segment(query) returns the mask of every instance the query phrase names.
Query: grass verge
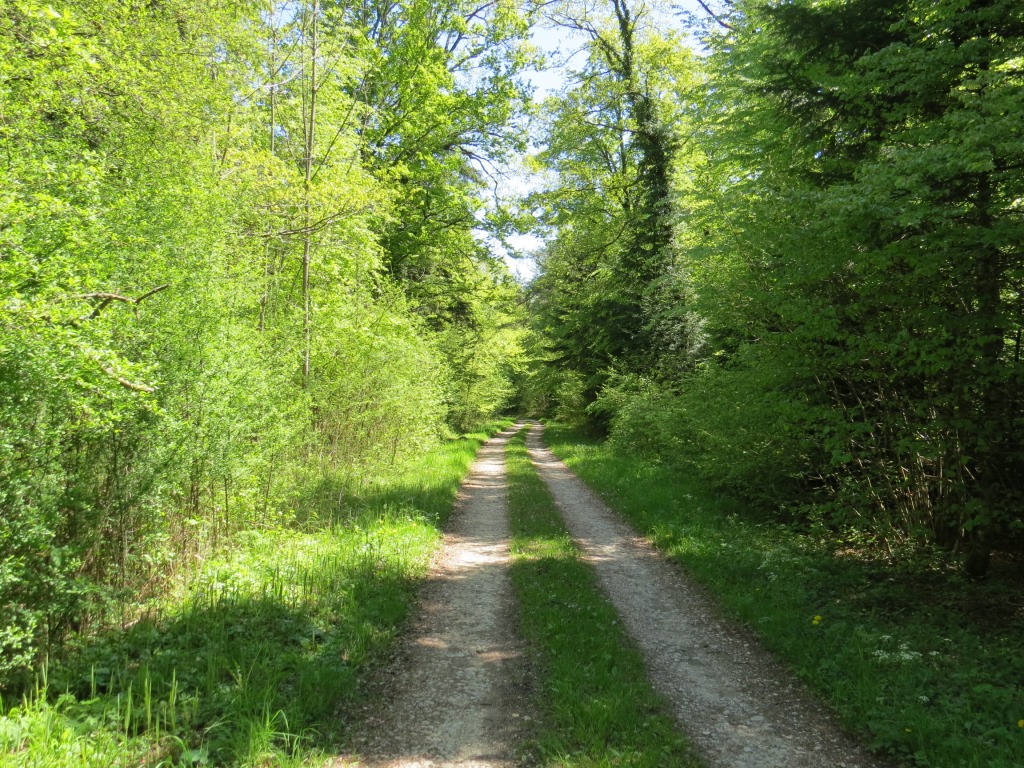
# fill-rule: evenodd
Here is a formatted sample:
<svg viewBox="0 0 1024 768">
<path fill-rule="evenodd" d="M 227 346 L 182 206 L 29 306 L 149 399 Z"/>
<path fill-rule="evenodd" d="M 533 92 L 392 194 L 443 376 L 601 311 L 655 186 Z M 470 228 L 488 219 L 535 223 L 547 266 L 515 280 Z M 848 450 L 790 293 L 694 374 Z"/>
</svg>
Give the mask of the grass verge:
<svg viewBox="0 0 1024 768">
<path fill-rule="evenodd" d="M 912 765 L 948 768 L 1007 768 L 1024 765 L 1024 620 L 1019 581 L 995 579 L 980 584 L 927 564 L 897 564 L 869 558 L 779 526 L 748 519 L 736 505 L 666 467 L 614 454 L 607 446 L 560 427 L 549 426 L 544 437 L 554 452 L 640 531 L 714 593 L 727 612 L 745 622 L 806 681 L 832 704 L 849 730 L 863 734 L 872 748 Z"/>
<path fill-rule="evenodd" d="M 349 709 L 358 701 L 360 675 L 389 646 L 406 615 L 410 599 L 436 545 L 459 485 L 482 442 L 502 424 L 445 444 L 402 475 L 370 485 L 347 497 L 345 508 L 306 514 L 303 529 L 285 528 L 252 531 L 238 537 L 230 548 L 203 563 L 175 599 L 166 601 L 156 617 L 140 621 L 128 629 L 86 639 L 42 674 L 35 688 L 13 701 L 0 701 L 0 766 L 221 766 L 318 765 L 338 744 Z"/>
<path fill-rule="evenodd" d="M 602 766 L 628 766 L 656 768 L 699 766 L 675 728 L 663 702 L 649 686 L 641 657 L 619 626 L 616 612 L 600 591 L 592 568 L 580 560 L 576 546 L 564 526 L 548 491 L 528 460 L 522 431 L 509 442 L 507 450 L 508 486 L 513 558 L 512 579 L 521 610 L 523 632 L 530 645 L 538 651 L 542 680 L 542 720 L 536 746 L 543 765 L 570 768 L 596 768 Z"/>
</svg>

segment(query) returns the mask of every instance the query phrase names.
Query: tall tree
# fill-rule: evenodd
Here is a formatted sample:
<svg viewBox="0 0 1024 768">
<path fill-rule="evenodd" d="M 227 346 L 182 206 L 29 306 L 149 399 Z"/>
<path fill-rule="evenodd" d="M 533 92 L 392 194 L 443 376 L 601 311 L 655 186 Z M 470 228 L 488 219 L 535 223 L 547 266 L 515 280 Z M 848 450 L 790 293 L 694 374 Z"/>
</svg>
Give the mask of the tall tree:
<svg viewBox="0 0 1024 768">
<path fill-rule="evenodd" d="M 740 4 L 713 57 L 718 70 L 708 115 L 717 124 L 706 146 L 713 170 L 708 204 L 698 203 L 687 240 L 693 287 L 716 345 L 736 362 L 785 367 L 807 444 L 826 448 L 810 451 L 807 479 L 817 476 L 842 500 L 836 510 L 873 508 L 870 529 L 895 539 L 929 536 L 984 552 L 991 537 L 1019 528 L 1020 485 L 1012 468 L 1023 458 L 1019 433 L 1022 372 L 1019 364 L 1021 232 L 1015 201 L 1021 197 L 1023 144 L 1012 125 L 1024 111 L 1019 60 L 1024 42 L 1021 10 L 1012 2 L 928 3 L 861 0 L 850 3 Z"/>
<path fill-rule="evenodd" d="M 557 174 L 553 188 L 534 197 L 554 238 L 544 259 L 544 275 L 536 288 L 551 311 L 550 326 L 559 357 L 587 378 L 586 388 L 593 397 L 611 365 L 633 370 L 651 370 L 657 361 L 654 346 L 658 284 L 671 262 L 670 167 L 683 128 L 681 91 L 692 77 L 688 54 L 677 36 L 654 32 L 646 7 L 613 0 L 602 15 L 601 6 L 565 4 L 553 15 L 556 22 L 585 35 L 586 65 L 573 76 L 573 84 L 550 104 L 545 148 L 538 155 L 539 163 Z"/>
<path fill-rule="evenodd" d="M 0 677 L 30 664 L 44 642 L 111 617 L 104 611 L 160 586 L 178 563 L 191 561 L 240 530 L 288 520 L 288 511 L 331 485 L 386 471 L 446 433 L 448 416 L 461 425 L 489 415 L 506 400 L 511 370 L 490 351 L 516 348 L 516 288 L 491 261 L 436 277 L 446 297 L 464 304 L 477 338 L 460 348 L 439 312 L 426 311 L 389 270 L 387 240 L 424 190 L 399 183 L 400 164 L 380 162 L 371 135 L 397 113 L 367 96 L 372 74 L 387 70 L 388 50 L 374 48 L 353 28 L 355 7 L 315 0 L 301 3 L 174 0 L 150 4 L 71 0 L 56 7 L 28 0 L 0 5 L 0 536 Z M 510 100 L 457 81 L 444 66 L 448 85 L 482 99 L 458 117 L 464 135 L 501 131 Z M 477 185 L 461 177 L 450 183 L 440 164 L 419 180 L 446 188 L 463 213 L 455 242 L 476 257 L 480 250 L 470 230 Z M 448 105 L 429 77 L 416 82 L 425 104 Z M 435 126 L 412 105 L 402 123 L 432 134 Z M 505 71 L 505 49 L 484 46 L 485 67 Z M 436 271 L 459 251 L 442 241 Z M 412 142 L 414 132 L 395 129 L 393 141 Z M 405 23 L 387 16 L 399 36 Z M 469 38 L 490 39 L 481 26 Z"/>
<path fill-rule="evenodd" d="M 367 0 L 348 12 L 354 28 L 364 34 L 369 65 L 353 94 L 368 107 L 361 133 L 366 163 L 397 188 L 395 216 L 383 225 L 386 266 L 436 329 L 467 318 L 467 308 L 457 290 L 463 274 L 471 274 L 488 254 L 471 233 L 487 225 L 482 194 L 507 153 L 524 150 L 523 132 L 515 123 L 525 109 L 528 91 L 520 73 L 530 60 L 525 45 L 532 11 L 527 2 L 468 0 L 407 0 L 396 2 Z"/>
</svg>

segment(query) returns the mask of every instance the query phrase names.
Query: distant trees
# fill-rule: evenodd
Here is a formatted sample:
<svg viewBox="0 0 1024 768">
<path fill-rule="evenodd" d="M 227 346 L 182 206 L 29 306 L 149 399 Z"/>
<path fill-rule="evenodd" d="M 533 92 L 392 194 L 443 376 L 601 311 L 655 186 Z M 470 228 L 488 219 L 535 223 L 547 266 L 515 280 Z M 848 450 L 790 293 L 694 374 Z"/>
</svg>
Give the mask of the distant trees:
<svg viewBox="0 0 1024 768">
<path fill-rule="evenodd" d="M 1011 2 L 947 3 L 871 0 L 834 4 L 799 0 L 787 3 L 740 2 L 732 5 L 726 26 L 709 24 L 705 87 L 689 89 L 674 109 L 690 117 L 683 127 L 685 152 L 674 155 L 671 202 L 676 235 L 659 291 L 675 300 L 646 308 L 645 323 L 667 329 L 653 350 L 661 364 L 639 365 L 627 354 L 611 355 L 606 368 L 618 371 L 590 412 L 612 420 L 613 440 L 636 440 L 638 418 L 673 447 L 666 456 L 794 519 L 825 524 L 845 535 L 897 545 L 931 541 L 963 549 L 970 567 L 982 572 L 992 543 L 1022 532 L 1021 433 L 1022 220 L 1018 209 L 1024 196 L 1024 139 L 1018 127 L 1024 112 L 1024 14 Z M 570 303 L 554 299 L 547 311 L 583 317 Z M 630 270 L 639 285 L 651 285 L 646 272 Z M 565 237 L 554 240 L 552 254 L 567 246 Z M 552 270 L 539 285 L 558 279 Z"/>
<path fill-rule="evenodd" d="M 565 90 L 545 104 L 544 146 L 535 159 L 540 166 L 556 175 L 557 183 L 531 200 L 530 205 L 542 211 L 542 223 L 553 236 L 543 259 L 543 272 L 534 287 L 553 352 L 559 362 L 582 375 L 583 390 L 592 398 L 604 381 L 611 366 L 622 365 L 634 370 L 650 370 L 658 357 L 653 348 L 657 330 L 650 320 L 656 309 L 658 284 L 670 265 L 671 216 L 669 177 L 679 135 L 679 102 L 673 91 L 689 81 L 691 54 L 677 37 L 656 34 L 646 6 L 617 0 L 607 4 L 564 4 L 553 12 L 556 23 L 582 33 L 586 61 L 571 77 Z"/>
<path fill-rule="evenodd" d="M 450 9 L 441 15 L 417 0 L 375 6 L 317 1 L 294 3 L 111 3 L 85 0 L 56 4 L 0 1 L 0 623 L 0 677 L 28 666 L 45 643 L 109 617 L 161 587 L 166 575 L 243 527 L 286 523 L 302 505 L 338 497 L 331 485 L 374 475 L 438 439 L 506 406 L 522 335 L 518 287 L 472 236 L 482 181 L 468 166 L 505 146 L 498 140 L 522 99 L 516 77 L 525 27 L 511 5 Z"/>
</svg>

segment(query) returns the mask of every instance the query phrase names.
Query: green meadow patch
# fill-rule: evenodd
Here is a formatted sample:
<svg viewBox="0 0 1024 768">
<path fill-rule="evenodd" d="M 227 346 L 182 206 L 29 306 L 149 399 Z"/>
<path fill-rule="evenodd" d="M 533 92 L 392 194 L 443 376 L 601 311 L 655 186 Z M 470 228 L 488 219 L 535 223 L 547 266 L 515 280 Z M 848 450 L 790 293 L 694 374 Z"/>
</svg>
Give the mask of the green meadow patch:
<svg viewBox="0 0 1024 768">
<path fill-rule="evenodd" d="M 545 438 L 552 450 L 640 531 L 714 593 L 726 612 L 747 624 L 837 711 L 843 723 L 876 750 L 912 765 L 947 768 L 1011 768 L 1024 764 L 1024 612 L 1019 579 L 1003 573 L 978 584 L 939 564 L 892 562 L 748 517 L 736 504 L 665 466 L 616 455 L 607 446 L 555 425 L 547 427 Z"/>
</svg>

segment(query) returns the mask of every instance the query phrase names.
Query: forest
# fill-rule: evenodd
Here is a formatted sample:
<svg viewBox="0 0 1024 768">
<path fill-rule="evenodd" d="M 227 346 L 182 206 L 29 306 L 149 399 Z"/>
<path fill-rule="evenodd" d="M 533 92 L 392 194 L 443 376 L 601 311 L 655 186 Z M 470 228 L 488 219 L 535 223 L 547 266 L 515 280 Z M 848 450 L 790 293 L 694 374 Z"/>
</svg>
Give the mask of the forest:
<svg viewBox="0 0 1024 768">
<path fill-rule="evenodd" d="M 316 503 L 421 453 L 441 438 L 476 425 L 507 403 L 520 354 L 523 312 L 516 284 L 473 236 L 481 208 L 479 159 L 518 150 L 515 118 L 525 97 L 515 78 L 525 23 L 511 5 L 474 22 L 461 7 L 323 4 L 87 3 L 5 3 L 2 18 L 4 182 L 0 497 L 4 512 L 0 602 L 5 608 L 4 673 L 31 660 L 40 644 L 99 620 L 119 595 L 161 590 L 163 578 L 186 560 L 251 527 L 286 524 Z"/>
<path fill-rule="evenodd" d="M 786 521 L 823 527 L 900 552 L 932 544 L 962 552 L 969 570 L 984 575 L 994 543 L 1020 538 L 1022 522 L 1021 445 L 1022 195 L 1022 12 L 1012 3 L 901 3 L 868 0 L 856 3 L 744 3 L 709 39 L 709 53 L 698 63 L 676 39 L 644 31 L 624 4 L 614 4 L 617 26 L 592 30 L 594 45 L 577 83 L 552 105 L 540 162 L 559 180 L 534 201 L 553 235 L 542 257 L 543 272 L 531 289 L 548 355 L 539 390 L 564 417 L 576 411 L 605 428 L 625 451 L 657 454 Z"/>
<path fill-rule="evenodd" d="M 124 683 L 176 692 L 186 667 L 135 659 L 120 673 L 111 659 L 130 652 L 115 632 L 151 632 L 175 616 L 178 646 L 213 626 L 180 611 L 237 609 L 261 568 L 271 575 L 257 596 L 290 594 L 289 610 L 310 610 L 302 646 L 358 641 L 369 658 L 386 645 L 402 618 L 378 580 L 405 596 L 423 566 L 474 449 L 501 418 L 522 413 L 602 438 L 613 452 L 698 481 L 762 523 L 789 529 L 860 557 L 950 569 L 973 581 L 1021 561 L 1024 545 L 1024 7 L 1016 0 L 734 0 L 681 7 L 638 0 L 0 0 L 0 708 L 69 693 L 82 702 Z M 330 590 L 321 565 L 348 562 L 344 583 L 382 600 L 337 638 L 322 628 L 342 607 L 308 607 Z M 528 74 L 546 66 L 533 32 L 559 28 L 575 46 L 559 90 L 537 99 Z M 266 764 L 216 737 L 167 748 L 167 764 Z M 523 233 L 537 238 L 537 276 L 519 281 L 502 258 Z M 252 716 L 270 733 L 302 731 L 274 719 L 286 706 L 257 701 Z M 134 736 L 154 726 L 133 710 L 129 693 L 121 730 Z M 229 714 L 195 698 L 189 718 L 224 723 Z M 379 561 L 392 546 L 407 570 L 382 574 Z M 515 162 L 534 180 L 524 193 L 508 181 Z M 0 745 L 20 742 L 0 727 Z"/>
</svg>

